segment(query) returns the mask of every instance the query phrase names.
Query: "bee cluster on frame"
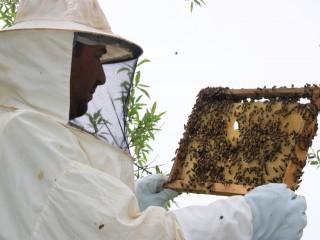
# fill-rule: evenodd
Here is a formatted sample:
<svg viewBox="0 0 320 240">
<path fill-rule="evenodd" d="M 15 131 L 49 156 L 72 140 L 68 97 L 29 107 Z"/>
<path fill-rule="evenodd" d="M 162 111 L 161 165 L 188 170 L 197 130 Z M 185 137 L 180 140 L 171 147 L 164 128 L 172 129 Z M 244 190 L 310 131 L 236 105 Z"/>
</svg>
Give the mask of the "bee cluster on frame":
<svg viewBox="0 0 320 240">
<path fill-rule="evenodd" d="M 167 187 L 182 191 L 225 195 L 244 194 L 257 186 L 269 183 L 286 183 L 291 189 L 296 190 L 300 184 L 307 152 L 317 131 L 317 117 L 319 109 L 319 88 L 315 85 L 306 85 L 302 88 L 292 88 L 281 87 L 249 89 L 207 88 L 200 91 L 185 128 L 185 132 L 179 144 Z"/>
</svg>

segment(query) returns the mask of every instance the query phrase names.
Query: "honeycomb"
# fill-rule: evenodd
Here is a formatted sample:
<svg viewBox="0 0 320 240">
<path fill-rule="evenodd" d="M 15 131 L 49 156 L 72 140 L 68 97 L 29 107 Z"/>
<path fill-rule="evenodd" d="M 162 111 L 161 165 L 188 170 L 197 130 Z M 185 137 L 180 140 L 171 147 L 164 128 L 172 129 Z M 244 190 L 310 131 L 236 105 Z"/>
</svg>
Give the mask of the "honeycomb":
<svg viewBox="0 0 320 240">
<path fill-rule="evenodd" d="M 227 88 L 207 88 L 200 91 L 188 121 L 182 138 L 179 143 L 174 163 L 170 174 L 168 187 L 179 191 L 223 195 L 245 194 L 255 187 L 269 183 L 286 183 L 293 191 L 298 188 L 306 161 L 307 152 L 317 131 L 317 116 L 319 110 L 314 97 L 314 86 L 307 85 L 300 90 L 281 88 L 246 90 L 231 90 Z M 308 102 L 302 103 L 300 98 L 305 98 Z"/>
</svg>

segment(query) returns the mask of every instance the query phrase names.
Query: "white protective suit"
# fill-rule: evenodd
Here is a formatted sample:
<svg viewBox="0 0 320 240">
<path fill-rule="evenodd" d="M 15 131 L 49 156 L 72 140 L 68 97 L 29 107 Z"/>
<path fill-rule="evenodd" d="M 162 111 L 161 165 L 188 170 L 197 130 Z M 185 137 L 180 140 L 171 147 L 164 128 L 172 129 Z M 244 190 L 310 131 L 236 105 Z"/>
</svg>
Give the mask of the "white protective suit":
<svg viewBox="0 0 320 240">
<path fill-rule="evenodd" d="M 134 190 L 133 159 L 127 153 L 92 136 L 68 125 L 70 92 L 69 88 L 71 61 L 73 46 L 74 32 L 88 32 L 113 36 L 106 20 L 97 2 L 93 0 L 80 0 L 38 1 L 30 0 L 21 3 L 15 26 L 0 33 L 0 208 L 0 240 L 45 239 L 58 239 L 62 240 L 75 239 L 184 239 L 184 235 L 191 236 L 195 239 L 252 239 L 251 211 L 243 197 L 233 197 L 226 200 L 216 202 L 204 208 L 189 209 L 191 211 L 174 213 L 159 207 L 150 207 L 140 213 Z M 116 61 L 137 57 L 120 44 L 107 47 L 109 56 L 105 58 Z M 190 226 L 183 222 L 184 217 L 198 219 Z M 139 47 L 123 39 L 126 44 L 131 45 L 139 52 Z"/>
</svg>

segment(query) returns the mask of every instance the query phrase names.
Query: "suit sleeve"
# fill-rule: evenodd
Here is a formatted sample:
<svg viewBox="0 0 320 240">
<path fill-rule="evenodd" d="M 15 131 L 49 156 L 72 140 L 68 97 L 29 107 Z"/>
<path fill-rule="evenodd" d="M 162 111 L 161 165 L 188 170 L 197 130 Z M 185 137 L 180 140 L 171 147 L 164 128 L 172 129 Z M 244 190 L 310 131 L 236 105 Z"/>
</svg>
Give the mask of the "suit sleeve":
<svg viewBox="0 0 320 240">
<path fill-rule="evenodd" d="M 252 221 L 252 215 L 250 207 L 242 196 L 235 196 L 225 199 L 217 200 L 206 206 L 190 206 L 172 211 L 176 216 L 183 232 L 186 240 L 192 240 L 196 239 L 207 240 L 218 240 L 235 239 L 248 240 L 252 239 L 253 232 Z"/>
</svg>

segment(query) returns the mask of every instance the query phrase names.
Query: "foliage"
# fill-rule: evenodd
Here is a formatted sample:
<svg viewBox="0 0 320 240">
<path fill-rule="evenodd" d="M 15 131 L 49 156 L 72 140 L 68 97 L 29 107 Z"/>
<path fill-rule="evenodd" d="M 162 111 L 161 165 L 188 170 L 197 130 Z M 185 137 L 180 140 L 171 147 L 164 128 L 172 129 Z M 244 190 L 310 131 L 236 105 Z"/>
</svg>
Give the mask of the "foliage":
<svg viewBox="0 0 320 240">
<path fill-rule="evenodd" d="M 152 161 L 148 163 L 148 154 L 153 151 L 152 147 L 150 146 L 150 142 L 155 140 L 155 133 L 161 129 L 157 126 L 164 112 L 158 113 L 156 111 L 157 103 L 153 102 L 150 108 L 144 99 L 150 99 L 150 95 L 148 91 L 149 86 L 145 85 L 141 83 L 141 71 L 137 70 L 134 77 L 131 88 L 131 92 L 127 108 L 127 119 L 126 126 L 128 133 L 130 149 L 134 151 L 133 157 L 137 160 L 135 175 L 137 178 L 141 177 L 146 173 L 151 174 L 150 168 L 154 168 L 156 173 L 162 173 L 158 165 L 152 166 Z M 126 71 L 131 78 L 133 71 L 129 66 L 118 70 L 121 71 Z M 144 59 L 137 64 L 138 67 L 145 63 L 150 62 L 148 59 Z"/>
<path fill-rule="evenodd" d="M 205 5 L 205 1 L 203 0 L 191 0 L 190 3 L 190 10 L 192 13 L 194 5 L 199 6 Z M 185 0 L 188 1 L 190 0 Z"/>
<path fill-rule="evenodd" d="M 16 11 L 18 6 L 20 2 L 20 0 L 0 0 L 0 21 L 1 19 L 4 23 L 3 29 L 4 28 L 9 27 L 13 25 L 16 15 Z"/>
<path fill-rule="evenodd" d="M 123 90 L 120 98 L 114 100 L 120 100 L 124 105 L 124 114 L 126 117 L 126 128 L 128 137 L 130 150 L 133 154 L 133 156 L 136 160 L 136 164 L 135 176 L 138 178 L 145 174 L 151 174 L 151 168 L 155 169 L 155 173 L 162 173 L 158 165 L 151 166 L 152 162 L 148 162 L 148 154 L 153 150 L 149 143 L 155 139 L 155 133 L 160 130 L 157 126 L 164 112 L 156 113 L 156 109 L 157 103 L 154 101 L 150 108 L 145 101 L 146 97 L 150 101 L 150 93 L 146 90 L 150 87 L 140 82 L 141 76 L 141 70 L 136 71 L 135 75 L 133 77 L 134 69 L 129 65 L 127 65 L 118 70 L 118 73 L 125 72 L 128 76 L 128 80 L 121 84 Z M 110 124 L 108 120 L 103 118 L 101 114 L 101 109 L 92 114 L 87 113 L 86 115 L 89 119 L 90 127 L 94 130 L 90 133 L 99 137 L 106 139 L 107 132 L 100 132 L 104 129 L 108 128 L 109 124 Z M 145 63 L 150 62 L 147 58 L 137 64 L 138 67 Z M 128 100 L 126 99 L 131 89 L 131 93 Z M 119 119 L 117 120 L 121 121 L 123 120 Z"/>
<path fill-rule="evenodd" d="M 122 72 L 126 73 L 128 77 L 128 81 L 122 82 L 122 97 L 114 100 L 120 100 L 124 105 L 124 114 L 126 117 L 126 127 L 129 142 L 128 144 L 131 152 L 136 161 L 135 164 L 136 167 L 135 172 L 135 176 L 139 178 L 146 174 L 152 174 L 152 168 L 155 173 L 163 173 L 158 165 L 152 166 L 153 161 L 148 161 L 148 154 L 153 151 L 152 147 L 150 146 L 150 142 L 155 140 L 155 133 L 161 129 L 157 126 L 162 116 L 166 112 L 156 113 L 157 102 L 153 102 L 150 108 L 146 102 L 146 98 L 150 102 L 150 95 L 148 91 L 149 86 L 141 83 L 141 70 L 136 71 L 135 75 L 133 77 L 134 69 L 130 65 L 126 65 L 118 70 L 118 74 Z M 90 133 L 107 140 L 107 132 L 101 132 L 109 127 L 110 122 L 101 115 L 101 109 L 92 114 L 87 113 L 86 115 L 89 119 L 90 127 L 94 130 Z M 138 67 L 145 63 L 150 62 L 148 59 L 144 59 L 137 64 Z M 130 92 L 129 99 L 127 97 Z M 121 122 L 123 120 L 117 119 Z"/>
<path fill-rule="evenodd" d="M 318 167 L 319 169 L 320 165 L 320 149 L 315 152 L 314 149 L 310 149 L 312 150 L 311 154 L 310 151 L 307 155 L 307 159 L 310 164 L 310 165 L 314 165 Z"/>
<path fill-rule="evenodd" d="M 102 115 L 101 114 L 101 110 L 103 109 L 101 109 L 99 110 L 91 115 L 92 114 L 86 113 L 86 115 L 88 118 L 91 126 L 93 130 L 93 132 L 89 132 L 92 134 L 101 138 L 106 139 L 105 136 L 105 135 L 109 133 L 99 131 L 105 126 L 109 126 L 107 125 L 111 123 L 109 123 L 108 120 L 104 119 Z"/>
</svg>

